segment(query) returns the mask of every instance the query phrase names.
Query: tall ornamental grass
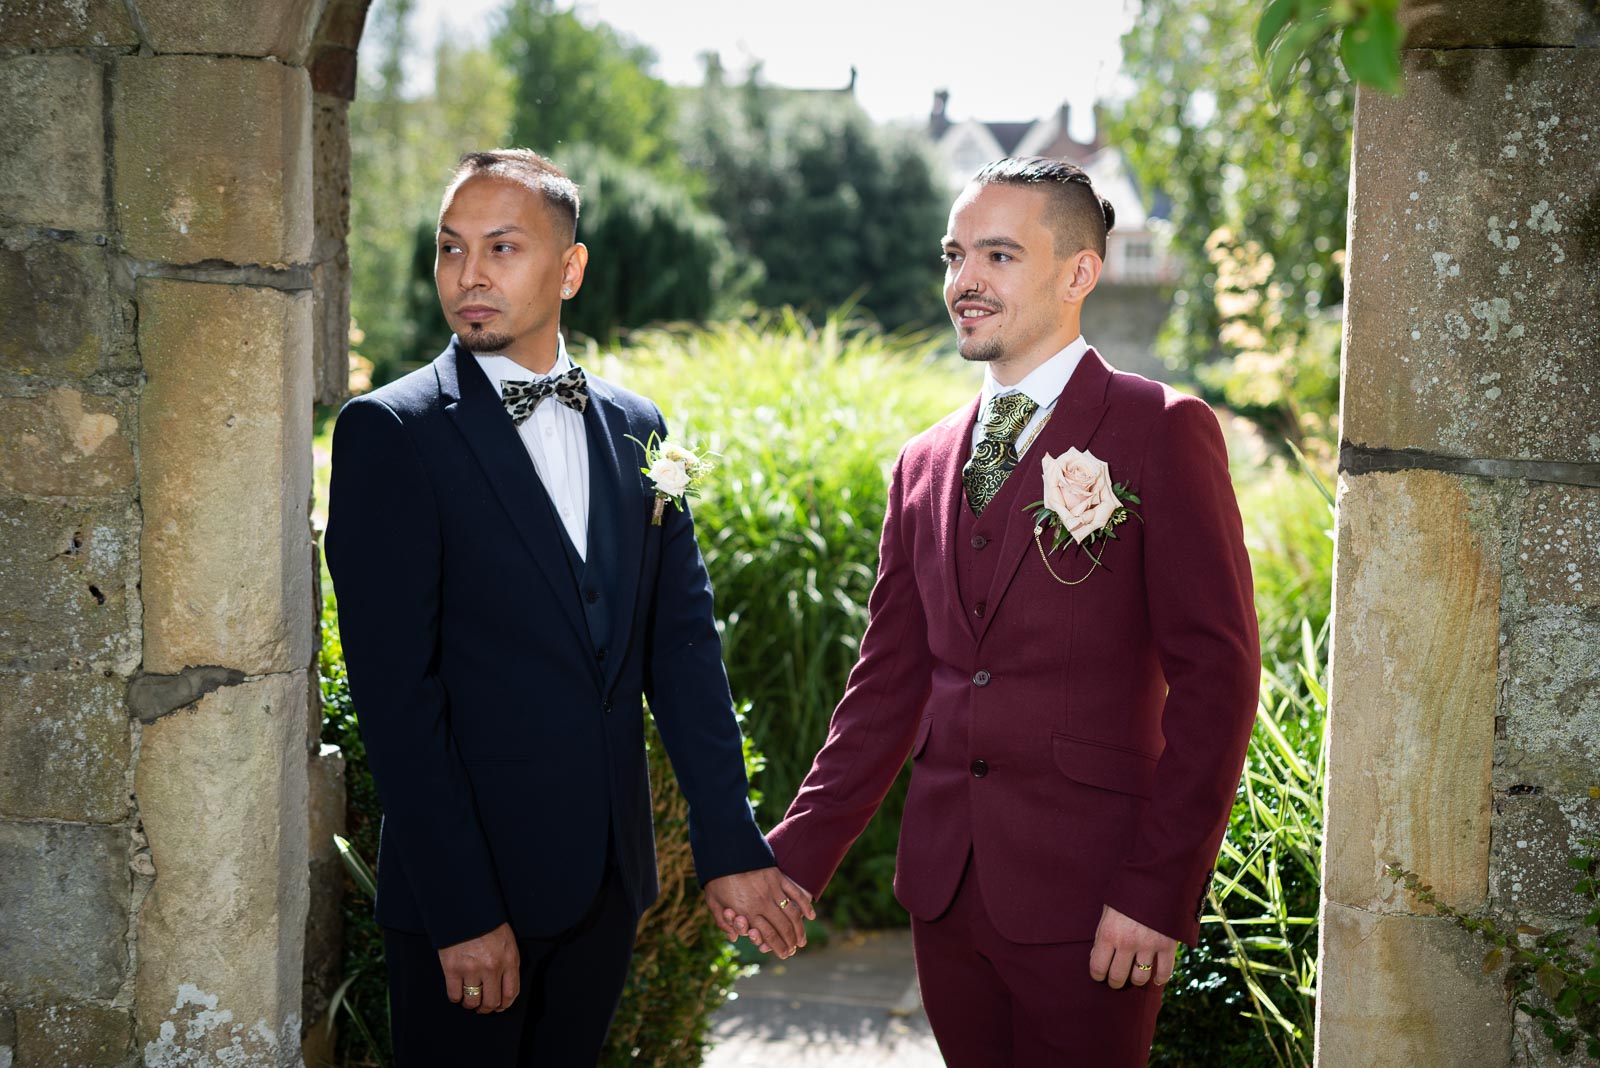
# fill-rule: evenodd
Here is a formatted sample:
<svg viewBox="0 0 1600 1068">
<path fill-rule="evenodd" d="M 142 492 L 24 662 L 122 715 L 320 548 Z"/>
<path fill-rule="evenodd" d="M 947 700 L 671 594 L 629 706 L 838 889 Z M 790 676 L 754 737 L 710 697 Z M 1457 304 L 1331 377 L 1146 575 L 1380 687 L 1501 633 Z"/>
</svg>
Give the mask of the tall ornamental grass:
<svg viewBox="0 0 1600 1068">
<path fill-rule="evenodd" d="M 1159 1023 L 1150 1064 L 1170 1068 L 1308 1068 L 1312 1064 L 1319 887 L 1327 754 L 1325 732 L 1332 555 L 1331 498 L 1313 473 L 1276 464 L 1239 477 L 1238 491 L 1253 568 L 1263 656 L 1262 685 L 1246 764 L 1202 920 L 1200 946 L 1182 954 Z"/>
<path fill-rule="evenodd" d="M 979 372 L 940 355 L 945 335 L 887 334 L 837 314 L 816 325 L 788 311 L 703 328 L 655 330 L 634 334 L 619 353 L 603 355 L 592 349 L 583 362 L 608 378 L 650 397 L 663 409 L 672 437 L 718 453 L 717 467 L 692 506 L 715 592 L 726 663 L 735 700 L 751 704 L 746 727 L 766 761 L 758 815 L 765 828 L 779 821 L 822 744 L 867 623 L 867 599 L 874 581 L 889 470 L 902 444 L 975 394 Z M 841 868 L 822 904 L 834 923 L 878 927 L 906 922 L 890 888 L 906 779 L 904 773 Z"/>
</svg>

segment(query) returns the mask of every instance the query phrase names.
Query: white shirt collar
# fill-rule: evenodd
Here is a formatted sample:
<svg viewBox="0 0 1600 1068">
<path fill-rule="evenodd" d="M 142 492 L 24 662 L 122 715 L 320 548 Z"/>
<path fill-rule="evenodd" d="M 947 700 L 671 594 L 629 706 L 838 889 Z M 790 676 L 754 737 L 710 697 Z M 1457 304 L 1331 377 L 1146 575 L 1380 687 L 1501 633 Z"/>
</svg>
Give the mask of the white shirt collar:
<svg viewBox="0 0 1600 1068">
<path fill-rule="evenodd" d="M 1040 365 L 1014 386 L 1002 386 L 994 378 L 991 370 L 986 368 L 980 403 L 986 408 L 992 398 L 1003 393 L 1018 391 L 1028 395 L 1042 410 L 1056 400 L 1065 387 L 1088 348 L 1087 343 L 1081 334 L 1064 348 Z"/>
<path fill-rule="evenodd" d="M 557 355 L 554 365 L 547 374 L 541 375 L 499 353 L 474 353 L 474 357 L 490 381 L 496 384 L 507 381 L 531 381 L 559 375 L 571 369 L 574 365 L 566 349 L 563 338 L 557 334 Z"/>
</svg>

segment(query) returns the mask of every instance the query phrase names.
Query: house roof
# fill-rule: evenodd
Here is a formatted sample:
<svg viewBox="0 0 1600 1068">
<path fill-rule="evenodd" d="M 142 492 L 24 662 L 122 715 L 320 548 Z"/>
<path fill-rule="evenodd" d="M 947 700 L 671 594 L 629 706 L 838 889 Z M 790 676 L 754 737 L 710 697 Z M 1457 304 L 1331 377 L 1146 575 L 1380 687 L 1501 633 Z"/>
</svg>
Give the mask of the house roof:
<svg viewBox="0 0 1600 1068">
<path fill-rule="evenodd" d="M 1025 122 L 987 122 L 983 124 L 989 131 L 1006 156 L 1013 154 L 1019 145 L 1036 124 L 1033 120 Z"/>
<path fill-rule="evenodd" d="M 1166 218 L 1171 203 L 1161 191 L 1142 189 L 1127 168 L 1121 153 L 1102 139 L 1103 120 L 1097 105 L 1094 137 L 1088 143 L 1075 140 L 1069 131 L 1070 109 L 1064 104 L 1048 118 L 1026 122 L 986 122 L 975 120 L 952 121 L 947 113 L 948 93 L 937 92 L 927 131 L 950 169 L 949 180 L 958 185 L 987 162 L 1008 156 L 1044 156 L 1065 160 L 1085 169 L 1098 191 L 1117 208 L 1119 228 L 1141 229 L 1150 218 Z"/>
</svg>

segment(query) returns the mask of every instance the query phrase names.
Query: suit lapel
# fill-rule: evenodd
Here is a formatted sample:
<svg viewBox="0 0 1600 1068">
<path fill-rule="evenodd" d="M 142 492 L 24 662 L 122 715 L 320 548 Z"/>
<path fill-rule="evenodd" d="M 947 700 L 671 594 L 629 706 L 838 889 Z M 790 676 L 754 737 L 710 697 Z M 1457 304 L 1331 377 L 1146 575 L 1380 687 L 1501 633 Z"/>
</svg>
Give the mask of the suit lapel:
<svg viewBox="0 0 1600 1068">
<path fill-rule="evenodd" d="M 972 432 L 980 405 L 980 398 L 974 398 L 946 430 L 944 440 L 935 453 L 932 483 L 932 510 L 936 518 L 936 549 L 942 564 L 946 586 L 946 603 L 960 606 L 956 539 L 959 520 L 959 509 L 965 507 L 964 488 L 961 477 L 961 471 L 969 452 Z M 969 635 L 975 637 L 969 612 L 957 611 Z"/>
<path fill-rule="evenodd" d="M 1025 509 L 1043 496 L 1042 457 L 1046 454 L 1057 456 L 1070 447 L 1086 450 L 1106 411 L 1105 397 L 1111 378 L 1111 369 L 1092 347 L 1085 352 L 1062 393 L 1055 410 L 1008 480 L 1024 479 L 1013 497 L 1000 550 L 999 561 L 987 599 L 989 610 L 977 624 L 977 636 L 981 641 L 1027 552 L 1033 549 L 1034 518 Z"/>
<path fill-rule="evenodd" d="M 446 410 L 478 460 L 534 562 L 552 588 L 565 618 L 581 641 L 588 642 L 588 631 L 582 616 L 576 585 L 560 541 L 565 532 L 559 529 L 547 493 L 516 430 L 487 377 L 470 354 L 454 341 L 436 365 Z"/>
<path fill-rule="evenodd" d="M 588 521 L 588 560 L 603 560 L 612 600 L 611 641 L 618 655 L 607 658 L 604 669 L 604 692 L 614 685 L 624 659 L 621 653 L 628 643 L 642 565 L 647 513 L 642 507 L 633 507 L 644 500 L 642 481 L 636 470 L 643 463 L 628 435 L 638 437 L 628 423 L 626 411 L 615 402 L 606 383 L 593 377 L 589 379 L 591 402 L 583 417 L 589 446 L 590 506 Z"/>
</svg>

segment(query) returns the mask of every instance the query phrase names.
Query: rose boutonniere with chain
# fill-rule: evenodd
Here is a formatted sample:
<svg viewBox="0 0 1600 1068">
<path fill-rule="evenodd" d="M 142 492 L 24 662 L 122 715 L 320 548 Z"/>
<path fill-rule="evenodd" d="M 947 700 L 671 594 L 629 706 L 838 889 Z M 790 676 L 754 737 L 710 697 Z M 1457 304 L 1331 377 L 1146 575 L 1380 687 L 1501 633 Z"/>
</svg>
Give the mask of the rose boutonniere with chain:
<svg viewBox="0 0 1600 1068">
<path fill-rule="evenodd" d="M 661 526 L 665 505 L 669 502 L 682 511 L 686 498 L 699 496 L 699 483 L 715 466 L 708 453 L 688 448 L 666 440 L 653 431 L 647 444 L 628 434 L 628 439 L 639 445 L 644 452 L 645 464 L 640 470 L 651 480 L 656 492 L 651 524 Z"/>
<path fill-rule="evenodd" d="M 1098 567 L 1103 565 L 1095 544 L 1117 539 L 1116 528 L 1131 517 L 1142 521 L 1142 517 L 1128 506 L 1142 503 L 1140 497 L 1125 484 L 1112 482 L 1108 464 L 1087 451 L 1070 448 L 1057 458 L 1046 454 L 1042 460 L 1044 499 L 1026 507 L 1035 519 L 1033 535 L 1041 556 L 1052 576 L 1063 585 L 1075 585 L 1083 581 Z M 1049 556 L 1070 543 L 1083 551 L 1091 561 L 1089 569 L 1077 579 L 1062 579 L 1051 564 Z M 1046 527 L 1054 526 L 1052 545 L 1047 553 L 1041 540 Z"/>
</svg>

